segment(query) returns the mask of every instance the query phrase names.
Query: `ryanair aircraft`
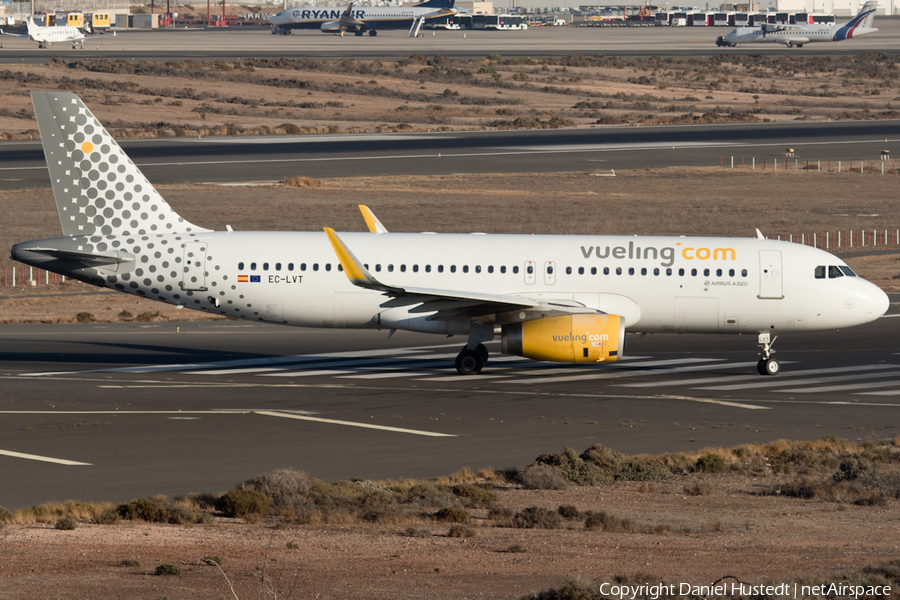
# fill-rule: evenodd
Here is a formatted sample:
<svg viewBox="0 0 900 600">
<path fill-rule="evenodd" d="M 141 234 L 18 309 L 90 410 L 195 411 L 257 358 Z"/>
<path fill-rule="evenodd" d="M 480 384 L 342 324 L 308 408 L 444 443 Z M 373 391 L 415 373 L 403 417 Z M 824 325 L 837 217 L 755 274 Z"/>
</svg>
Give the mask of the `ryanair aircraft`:
<svg viewBox="0 0 900 600">
<path fill-rule="evenodd" d="M 805 43 L 818 42 L 836 42 L 877 32 L 879 30 L 873 27 L 876 4 L 876 0 L 869 0 L 854 18 L 847 22 L 833 25 L 797 25 L 763 24 L 758 27 L 738 27 L 726 35 L 717 37 L 717 46 L 735 46 L 748 43 L 780 43 L 790 47 L 802 47 Z"/>
<path fill-rule="evenodd" d="M 455 362 L 460 374 L 479 374 L 489 357 L 484 343 L 500 336 L 503 352 L 533 359 L 571 363 L 610 362 L 623 357 L 626 332 L 757 333 L 760 374 L 777 375 L 780 364 L 771 356 L 776 334 L 847 327 L 873 321 L 887 312 L 887 294 L 858 276 L 838 257 L 808 246 L 756 238 L 510 235 L 409 233 L 390 233 L 368 208 L 361 207 L 370 232 L 246 232 L 209 230 L 183 220 L 164 200 L 77 96 L 64 91 L 31 93 L 64 236 L 13 245 L 12 259 L 102 287 L 232 318 L 304 327 L 372 328 L 468 336 Z"/>
<path fill-rule="evenodd" d="M 352 2 L 346 7 L 318 7 L 308 6 L 286 9 L 271 17 L 269 21 L 273 26 L 272 33 L 290 35 L 294 29 L 318 29 L 327 33 L 353 32 L 358 37 L 367 32 L 371 36 L 377 35 L 378 30 L 399 29 L 412 30 L 414 26 L 431 19 L 445 18 L 457 14 L 457 10 L 453 6 L 456 0 L 428 0 L 414 6 L 355 7 Z"/>
</svg>

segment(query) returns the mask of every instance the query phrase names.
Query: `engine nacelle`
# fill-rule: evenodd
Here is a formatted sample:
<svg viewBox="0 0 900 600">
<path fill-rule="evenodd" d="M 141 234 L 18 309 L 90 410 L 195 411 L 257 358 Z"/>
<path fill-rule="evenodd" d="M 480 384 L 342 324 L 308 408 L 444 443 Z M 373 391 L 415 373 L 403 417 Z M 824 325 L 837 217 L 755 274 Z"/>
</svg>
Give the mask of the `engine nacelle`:
<svg viewBox="0 0 900 600">
<path fill-rule="evenodd" d="M 502 329 L 502 352 L 538 360 L 575 363 L 615 361 L 623 355 L 625 343 L 625 321 L 619 315 L 603 314 L 575 314 L 571 315 L 551 317 L 504 325 Z"/>
<path fill-rule="evenodd" d="M 341 29 L 341 21 L 334 21 L 332 22 L 323 22 L 320 27 L 321 31 L 327 33 L 340 33 Z"/>
</svg>

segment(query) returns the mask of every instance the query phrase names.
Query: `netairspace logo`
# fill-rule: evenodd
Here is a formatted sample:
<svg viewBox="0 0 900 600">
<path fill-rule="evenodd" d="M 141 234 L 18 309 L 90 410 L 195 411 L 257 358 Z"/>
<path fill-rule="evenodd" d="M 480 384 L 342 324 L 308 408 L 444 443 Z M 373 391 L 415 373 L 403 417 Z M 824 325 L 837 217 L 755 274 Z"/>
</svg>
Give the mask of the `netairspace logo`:
<svg viewBox="0 0 900 600">
<path fill-rule="evenodd" d="M 753 585 L 739 582 L 708 585 L 692 585 L 688 583 L 672 584 L 648 584 L 634 585 L 602 583 L 599 587 L 599 595 L 622 600 L 656 600 L 669 597 L 748 597 L 789 598 L 793 600 L 822 597 L 833 598 L 850 598 L 854 599 L 874 597 L 890 597 L 892 590 L 891 586 L 878 586 L 850 585 L 843 583 L 837 583 L 814 585 L 805 585 L 784 583 L 776 585 Z"/>
</svg>

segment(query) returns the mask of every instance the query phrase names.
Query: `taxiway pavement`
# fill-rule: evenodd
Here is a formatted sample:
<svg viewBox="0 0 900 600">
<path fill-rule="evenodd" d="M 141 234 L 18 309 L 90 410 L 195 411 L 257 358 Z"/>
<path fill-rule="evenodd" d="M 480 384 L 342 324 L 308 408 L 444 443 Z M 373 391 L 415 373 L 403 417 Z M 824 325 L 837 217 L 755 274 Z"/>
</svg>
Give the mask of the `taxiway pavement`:
<svg viewBox="0 0 900 600">
<path fill-rule="evenodd" d="M 331 177 L 386 175 L 422 175 L 494 172 L 503 173 L 625 169 L 731 165 L 762 168 L 763 164 L 794 169 L 838 167 L 838 161 L 865 161 L 881 168 L 881 151 L 900 141 L 900 120 L 871 121 L 588 128 L 584 129 L 394 134 L 329 135 L 186 139 L 123 140 L 119 143 L 153 183 L 277 181 L 294 176 Z M 40 142 L 13 142 L 0 144 L 0 190 L 50 186 Z M 889 171 L 895 164 L 888 161 L 885 166 Z"/>
<path fill-rule="evenodd" d="M 479 377 L 458 376 L 452 362 L 464 340 L 400 333 L 388 339 L 387 332 L 304 330 L 237 322 L 64 325 L 4 325 L 0 335 L 0 470 L 9 484 L 0 488 L 0 505 L 13 508 L 54 499 L 124 500 L 161 493 L 221 492 L 254 475 L 285 466 L 305 470 L 330 481 L 346 478 L 436 477 L 464 466 L 506 468 L 527 464 L 539 454 L 602 443 L 626 452 L 666 452 L 780 439 L 818 439 L 830 434 L 859 441 L 898 434 L 900 407 L 900 314 L 866 326 L 840 331 L 781 336 L 776 346 L 784 370 L 777 378 L 757 375 L 754 336 L 630 335 L 625 361 L 609 366 L 554 365 L 499 355 L 497 342 L 491 344 L 492 358 Z"/>
</svg>

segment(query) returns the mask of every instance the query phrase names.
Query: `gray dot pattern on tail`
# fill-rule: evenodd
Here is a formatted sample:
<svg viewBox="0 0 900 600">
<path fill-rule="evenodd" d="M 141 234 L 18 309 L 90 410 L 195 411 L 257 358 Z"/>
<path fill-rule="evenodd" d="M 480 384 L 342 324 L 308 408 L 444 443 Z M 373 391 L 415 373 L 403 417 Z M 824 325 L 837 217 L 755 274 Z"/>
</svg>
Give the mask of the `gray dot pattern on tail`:
<svg viewBox="0 0 900 600">
<path fill-rule="evenodd" d="M 59 174 L 59 179 L 55 182 L 65 196 L 59 204 L 64 228 L 78 235 L 143 235 L 156 233 L 206 231 L 186 221 L 174 212 L 82 102 L 73 97 L 70 102 L 60 102 L 54 114 L 62 139 L 50 147 L 50 159 L 65 167 Z"/>
</svg>

